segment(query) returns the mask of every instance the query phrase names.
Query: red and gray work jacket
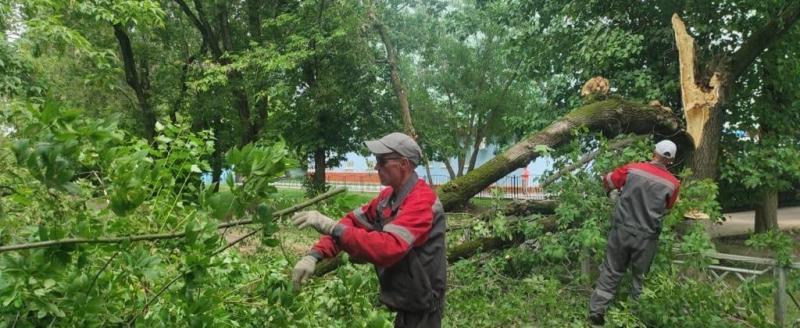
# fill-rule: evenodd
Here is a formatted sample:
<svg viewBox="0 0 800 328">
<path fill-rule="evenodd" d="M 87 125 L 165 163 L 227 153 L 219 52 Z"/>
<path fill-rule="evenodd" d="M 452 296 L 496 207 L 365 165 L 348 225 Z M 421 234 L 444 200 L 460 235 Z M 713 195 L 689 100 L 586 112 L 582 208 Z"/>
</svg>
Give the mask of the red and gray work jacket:
<svg viewBox="0 0 800 328">
<path fill-rule="evenodd" d="M 364 261 L 374 264 L 378 275 L 381 289 L 380 300 L 392 310 L 408 312 L 435 312 L 442 304 L 445 293 L 446 280 L 445 217 L 443 208 L 434 191 L 414 174 L 399 190 L 395 191 L 390 187 L 382 191 L 376 199 L 344 216 L 335 227 L 331 236 L 323 236 L 309 254 L 319 259 L 334 257 L 341 251 L 347 252 L 355 262 Z"/>
<path fill-rule="evenodd" d="M 661 219 L 676 201 L 679 193 L 680 183 L 662 164 L 655 162 L 647 163 L 631 163 L 618 168 L 603 177 L 604 188 L 608 191 L 615 189 L 620 190 L 620 194 L 613 212 L 613 219 L 612 226 L 643 233 L 646 237 L 657 237 L 661 230 Z"/>
</svg>

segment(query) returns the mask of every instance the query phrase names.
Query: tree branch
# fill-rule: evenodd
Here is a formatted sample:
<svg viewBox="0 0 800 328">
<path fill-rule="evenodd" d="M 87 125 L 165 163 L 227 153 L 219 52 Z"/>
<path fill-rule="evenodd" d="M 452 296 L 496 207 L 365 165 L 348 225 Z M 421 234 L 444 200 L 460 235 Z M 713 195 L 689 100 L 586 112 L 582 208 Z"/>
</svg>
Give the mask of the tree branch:
<svg viewBox="0 0 800 328">
<path fill-rule="evenodd" d="M 87 238 L 73 238 L 12 245 L 0 246 L 0 253 L 13 251 L 78 244 L 114 244 L 127 242 L 146 241 L 181 238 L 186 234 L 182 232 L 180 233 L 171 233 L 151 234 L 127 236 L 98 238 L 91 239 Z M 287 215 L 331 197 L 338 194 L 346 191 L 346 188 L 338 188 L 319 195 L 302 203 L 274 212 L 275 217 Z M 254 223 L 252 219 L 247 219 L 223 223 L 218 225 L 217 230 L 234 226 L 245 225 Z"/>
<path fill-rule="evenodd" d="M 557 180 L 562 176 L 578 168 L 583 166 L 598 156 L 604 149 L 597 149 L 585 155 L 576 162 L 565 166 L 557 172 L 549 177 L 539 185 L 543 188 L 551 184 Z M 619 150 L 629 145 L 635 141 L 641 138 L 641 136 L 631 136 L 618 140 L 609 146 L 606 150 Z"/>
<path fill-rule="evenodd" d="M 119 43 L 122 56 L 126 80 L 129 86 L 134 89 L 138 97 L 140 92 L 141 86 L 140 84 L 130 40 L 125 29 L 121 24 L 118 23 L 113 25 L 114 33 Z"/>
<path fill-rule="evenodd" d="M 769 47 L 774 44 L 777 39 L 783 35 L 797 23 L 800 18 L 800 2 L 791 0 L 791 4 L 782 10 L 778 16 L 771 20 L 759 30 L 754 32 L 730 58 L 729 70 L 731 82 L 738 78 L 749 68 L 753 61 Z"/>
<path fill-rule="evenodd" d="M 114 259 L 120 252 L 121 251 L 117 251 L 106 261 L 104 265 L 95 275 L 88 289 L 87 290 L 86 294 L 89 294 L 90 292 L 93 288 L 96 282 L 100 275 L 110 264 Z"/>
<path fill-rule="evenodd" d="M 155 136 L 155 127 L 156 119 L 149 102 L 149 93 L 148 68 L 145 60 L 140 66 L 142 72 L 138 72 L 130 39 L 124 26 L 118 23 L 113 25 L 114 32 L 119 44 L 123 60 L 126 81 L 130 87 L 134 90 L 142 116 L 142 123 L 146 139 L 151 142 Z"/>
<path fill-rule="evenodd" d="M 181 8 L 183 12 L 187 15 L 195 26 L 200 32 L 205 44 L 207 44 L 209 49 L 216 60 L 218 60 L 222 55 L 222 51 L 219 47 L 219 44 L 205 17 L 199 2 L 195 1 L 198 13 L 197 15 L 195 14 L 184 0 L 175 0 Z"/>
</svg>

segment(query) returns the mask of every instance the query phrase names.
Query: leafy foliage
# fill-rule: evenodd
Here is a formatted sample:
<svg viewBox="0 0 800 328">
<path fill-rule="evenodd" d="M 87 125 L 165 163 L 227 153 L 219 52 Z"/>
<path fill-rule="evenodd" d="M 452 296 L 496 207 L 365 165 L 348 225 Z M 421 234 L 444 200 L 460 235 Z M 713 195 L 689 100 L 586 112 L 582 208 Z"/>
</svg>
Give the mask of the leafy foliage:
<svg viewBox="0 0 800 328">
<path fill-rule="evenodd" d="M 367 12 L 373 4 L 397 49 L 401 76 L 407 84 L 413 117 L 428 159 L 456 161 L 455 176 L 470 168 L 467 158 L 485 142 L 504 146 L 541 128 L 580 102 L 577 90 L 589 77 L 600 75 L 610 79 L 612 94 L 645 101 L 656 99 L 680 112 L 676 54 L 669 17 L 676 12 L 692 27 L 701 60 L 716 66 L 720 55 L 741 48 L 743 41 L 794 1 L 658 1 L 635 7 L 628 1 L 389 1 L 372 3 L 313 0 L 291 1 L 95 1 L 11 0 L 0 4 L 0 245 L 150 233 L 184 233 L 182 239 L 116 244 L 75 244 L 0 254 L 0 326 L 231 326 L 388 327 L 391 314 L 375 304 L 376 277 L 368 267 L 346 264 L 333 275 L 315 281 L 300 292 L 290 290 L 286 277 L 288 267 L 315 235 L 284 233 L 284 224 L 273 212 L 295 202 L 277 197 L 272 181 L 287 169 L 314 159 L 317 171 L 338 163 L 348 151 L 361 151 L 361 141 L 400 128 L 384 50 Z M 623 290 L 608 318 L 611 326 L 701 327 L 766 326 L 771 284 L 754 280 L 730 289 L 703 279 L 702 272 L 713 244 L 702 228 L 685 224 L 683 214 L 695 209 L 719 218 L 718 198 L 726 204 L 749 205 L 759 195 L 783 189 L 796 193 L 798 177 L 799 32 L 794 27 L 750 65 L 729 93 L 720 182 L 688 180 L 689 172 L 681 172 L 682 198 L 665 219 L 659 254 L 640 303 L 627 301 Z M 611 204 L 601 190 L 598 175 L 628 161 L 648 159 L 651 142 L 641 141 L 623 151 L 598 157 L 590 166 L 563 177 L 547 191 L 559 197 L 555 232 L 542 233 L 542 215 L 510 219 L 499 213 L 465 227 L 474 237 L 528 238 L 522 247 L 461 261 L 450 268 L 446 325 L 474 327 L 518 326 L 583 327 L 591 272 L 582 272 L 577 266 L 601 261 Z M 603 137 L 582 132 L 564 149 L 535 149 L 556 159 L 556 169 L 575 162 L 582 153 L 609 145 Z M 249 232 L 239 229 L 217 230 L 220 220 L 253 219 L 262 233 L 256 244 L 223 251 L 227 241 Z M 782 264 L 791 260 L 792 239 L 774 231 L 748 240 L 748 247 L 772 251 Z M 341 197 L 317 208 L 335 218 L 364 202 L 363 197 Z M 126 33 L 134 61 L 126 63 L 122 33 Z M 308 181 L 311 194 L 326 189 L 323 180 Z M 502 203 L 498 193 L 489 206 L 497 213 Z M 790 290 L 798 291 L 797 273 L 790 274 Z M 151 141 L 139 139 L 150 128 L 155 132 Z M 458 233 L 449 233 L 448 242 L 460 241 Z M 224 169 L 234 173 L 218 182 Z"/>
<path fill-rule="evenodd" d="M 244 262 L 236 251 L 217 255 L 224 239 L 216 227 L 219 219 L 254 217 L 263 229 L 263 245 L 276 247 L 279 242 L 273 235 L 279 227 L 270 200 L 276 189 L 270 183 L 293 164 L 284 145 L 250 146 L 231 150 L 226 157 L 229 167 L 234 168 L 244 182 L 226 181 L 228 190 L 218 193 L 201 185 L 200 174 L 210 168 L 206 160 L 213 149 L 213 135 L 192 133 L 179 124 L 159 124 L 160 134 L 152 146 L 137 138 L 130 138 L 111 121 L 98 120 L 81 115 L 81 111 L 48 102 L 41 106 L 14 107 L 11 122 L 16 127 L 10 136 L 18 163 L 2 174 L 2 181 L 8 184 L 13 193 L 2 198 L 3 218 L 3 234 L 3 244 L 52 240 L 79 236 L 90 237 L 158 231 L 179 231 L 185 233 L 185 238 L 158 243 L 127 243 L 105 246 L 79 245 L 5 253 L 0 256 L 0 316 L 4 325 L 33 325 L 94 326 L 117 325 L 135 322 L 147 326 L 171 326 L 187 322 L 190 326 L 261 325 L 264 317 L 273 324 L 313 327 L 324 321 L 335 326 L 349 326 L 350 320 L 343 321 L 355 306 L 363 310 L 363 326 L 384 327 L 388 314 L 370 307 L 371 298 L 352 291 L 375 286 L 374 275 L 367 270 L 341 269 L 338 281 L 312 287 L 308 293 L 295 294 L 287 282 L 285 270 L 291 259 L 264 255 Z M 335 298 L 340 309 L 323 319 L 309 314 L 330 306 Z M 172 279 L 179 280 L 178 288 L 169 288 Z"/>
</svg>

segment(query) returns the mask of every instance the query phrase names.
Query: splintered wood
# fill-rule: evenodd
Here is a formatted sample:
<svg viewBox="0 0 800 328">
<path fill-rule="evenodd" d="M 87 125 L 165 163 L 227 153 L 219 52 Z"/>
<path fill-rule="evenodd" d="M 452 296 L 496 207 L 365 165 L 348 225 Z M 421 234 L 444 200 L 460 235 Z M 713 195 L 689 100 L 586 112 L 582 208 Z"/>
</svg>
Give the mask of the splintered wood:
<svg viewBox="0 0 800 328">
<path fill-rule="evenodd" d="M 687 126 L 687 131 L 692 138 L 695 147 L 699 146 L 702 139 L 704 127 L 710 116 L 710 110 L 719 110 L 714 108 L 719 100 L 721 85 L 719 72 L 714 72 L 708 84 L 709 88 L 704 86 L 695 79 L 695 58 L 694 39 L 687 33 L 685 23 L 678 17 L 677 13 L 672 15 L 672 23 L 675 34 L 676 44 L 679 54 L 680 78 L 682 100 Z"/>
</svg>

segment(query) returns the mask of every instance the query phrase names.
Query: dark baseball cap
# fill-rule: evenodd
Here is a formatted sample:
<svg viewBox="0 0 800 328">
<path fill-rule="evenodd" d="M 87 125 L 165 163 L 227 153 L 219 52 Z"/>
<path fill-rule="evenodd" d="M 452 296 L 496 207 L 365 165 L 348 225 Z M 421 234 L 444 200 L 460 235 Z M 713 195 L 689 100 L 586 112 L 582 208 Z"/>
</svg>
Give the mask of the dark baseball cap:
<svg viewBox="0 0 800 328">
<path fill-rule="evenodd" d="M 408 159 L 415 164 L 419 163 L 421 159 L 421 150 L 418 144 L 408 135 L 396 132 L 395 133 L 391 133 L 377 140 L 365 141 L 365 144 L 369 151 L 376 155 L 379 155 L 391 153 L 397 153 Z"/>
</svg>

